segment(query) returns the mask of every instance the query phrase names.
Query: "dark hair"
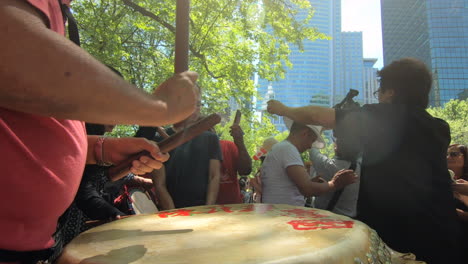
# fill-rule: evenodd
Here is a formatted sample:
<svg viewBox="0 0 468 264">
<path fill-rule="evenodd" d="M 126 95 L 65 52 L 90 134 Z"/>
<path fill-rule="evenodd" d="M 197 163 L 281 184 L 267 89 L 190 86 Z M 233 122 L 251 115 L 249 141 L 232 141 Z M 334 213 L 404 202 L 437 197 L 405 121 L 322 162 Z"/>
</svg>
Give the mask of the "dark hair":
<svg viewBox="0 0 468 264">
<path fill-rule="evenodd" d="M 453 147 L 457 147 L 459 151 L 463 154 L 464 158 L 464 164 L 462 173 L 461 178 L 465 180 L 468 180 L 468 165 L 467 146 L 466 146 L 462 144 L 453 144 L 449 146 L 449 148 Z"/>
<path fill-rule="evenodd" d="M 432 84 L 432 76 L 429 70 L 423 62 L 414 58 L 402 58 L 404 59 L 397 60 L 386 66 L 377 73 L 380 78 L 380 87 L 381 91 L 394 90 L 395 94 L 392 103 L 399 104 L 411 105 L 423 108 L 427 108 L 429 100 L 429 94 Z"/>
</svg>

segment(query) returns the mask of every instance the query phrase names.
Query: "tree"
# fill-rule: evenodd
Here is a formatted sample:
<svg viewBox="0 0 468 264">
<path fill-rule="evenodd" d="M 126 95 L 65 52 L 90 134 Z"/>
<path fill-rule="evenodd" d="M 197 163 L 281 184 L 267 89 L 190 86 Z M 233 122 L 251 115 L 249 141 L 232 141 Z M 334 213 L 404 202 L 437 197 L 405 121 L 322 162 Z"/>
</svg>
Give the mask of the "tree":
<svg viewBox="0 0 468 264">
<path fill-rule="evenodd" d="M 468 99 L 463 100 L 451 100 L 442 107 L 433 107 L 426 110 L 435 117 L 441 118 L 447 122 L 450 126 L 452 140 L 452 144 L 457 143 L 466 145 L 468 142 Z"/>
<path fill-rule="evenodd" d="M 229 107 L 228 102 L 232 97 L 246 113 L 252 110 L 246 102 L 251 102 L 252 97 L 256 95 L 253 78 L 255 72 L 263 79 L 273 80 L 283 77 L 287 67 L 292 67 L 288 58 L 291 44 L 303 49 L 303 40 L 327 39 L 325 35 L 307 25 L 313 14 L 313 9 L 308 0 L 192 0 L 190 16 L 190 69 L 200 73 L 199 83 L 203 90 L 203 99 L 207 113 L 223 112 Z M 175 1 L 141 0 L 74 0 L 72 6 L 78 21 L 82 40 L 82 46 L 99 60 L 120 70 L 126 79 L 143 89 L 150 91 L 173 73 L 175 26 Z M 298 9 L 307 14 L 304 19 L 297 17 Z"/>
<path fill-rule="evenodd" d="M 204 106 L 203 113 L 226 113 L 229 108 L 229 101 L 232 97 L 240 107 L 244 115 L 242 126 L 245 132 L 245 142 L 249 153 L 253 154 L 266 138 L 277 135 L 279 141 L 286 137 L 285 133 L 279 134 L 268 118 L 258 119 L 254 116 L 250 102 L 256 95 L 253 78 L 255 72 L 261 78 L 273 81 L 283 78 L 287 67 L 293 66 L 288 58 L 290 51 L 290 45 L 295 45 L 302 51 L 304 39 L 314 40 L 329 38 L 315 28 L 307 26 L 313 14 L 313 9 L 308 0 L 192 0 L 190 16 L 190 43 L 189 68 L 201 74 L 198 82 L 202 89 Z M 160 83 L 173 73 L 175 30 L 175 1 L 147 0 L 74 0 L 72 7 L 79 24 L 83 48 L 99 60 L 120 70 L 125 78 L 137 86 L 150 92 Z M 136 130 L 136 126 L 117 126 L 112 135 L 117 136 L 133 136 Z M 229 139 L 229 131 L 231 121 L 217 127 L 223 138 Z M 302 20 L 297 15 L 299 10 L 307 15 Z M 260 166 L 259 162 L 254 164 L 254 169 Z"/>
</svg>

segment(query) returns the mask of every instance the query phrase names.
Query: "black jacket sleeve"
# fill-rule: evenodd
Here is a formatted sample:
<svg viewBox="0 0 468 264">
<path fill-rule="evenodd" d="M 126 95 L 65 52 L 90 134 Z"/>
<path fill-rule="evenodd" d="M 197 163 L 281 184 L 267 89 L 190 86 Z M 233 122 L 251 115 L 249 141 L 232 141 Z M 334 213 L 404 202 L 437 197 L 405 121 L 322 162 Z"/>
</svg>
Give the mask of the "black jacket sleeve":
<svg viewBox="0 0 468 264">
<path fill-rule="evenodd" d="M 90 218 L 94 220 L 106 220 L 110 218 L 114 218 L 118 215 L 126 215 L 116 208 L 102 197 L 96 189 L 93 183 L 94 178 L 92 174 L 97 172 L 95 171 L 87 172 L 85 171 L 75 200 L 77 207 L 81 210 Z"/>
</svg>

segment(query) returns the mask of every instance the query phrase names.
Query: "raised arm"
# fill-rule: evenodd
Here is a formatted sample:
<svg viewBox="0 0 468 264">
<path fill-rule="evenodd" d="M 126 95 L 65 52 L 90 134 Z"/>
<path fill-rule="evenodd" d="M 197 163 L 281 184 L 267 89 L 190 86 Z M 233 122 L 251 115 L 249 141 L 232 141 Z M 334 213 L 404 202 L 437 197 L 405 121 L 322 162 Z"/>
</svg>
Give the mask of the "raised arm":
<svg viewBox="0 0 468 264">
<path fill-rule="evenodd" d="M 243 132 L 240 126 L 236 124 L 232 126 L 231 127 L 230 133 L 238 150 L 238 159 L 237 163 L 238 173 L 241 175 L 248 175 L 251 173 L 252 169 L 252 161 L 244 143 Z"/>
<path fill-rule="evenodd" d="M 307 124 L 320 125 L 327 128 L 335 128 L 335 111 L 333 108 L 329 108 L 317 106 L 313 106 L 293 107 L 289 107 L 276 100 L 269 100 L 268 103 L 267 111 L 272 114 L 289 117 L 289 118 L 300 123 Z"/>
<path fill-rule="evenodd" d="M 188 72 L 177 74 L 161 85 L 154 94 L 149 94 L 125 81 L 69 40 L 47 28 L 45 17 L 25 1 L 9 0 L 1 0 L 0 5 L 0 30 L 2 37 L 0 44 L 0 95 L 0 107 L 23 112 L 63 119 L 71 119 L 104 124 L 135 124 L 155 126 L 174 123 L 187 117 L 195 110 L 197 89 L 193 87 L 198 75 Z"/>
</svg>

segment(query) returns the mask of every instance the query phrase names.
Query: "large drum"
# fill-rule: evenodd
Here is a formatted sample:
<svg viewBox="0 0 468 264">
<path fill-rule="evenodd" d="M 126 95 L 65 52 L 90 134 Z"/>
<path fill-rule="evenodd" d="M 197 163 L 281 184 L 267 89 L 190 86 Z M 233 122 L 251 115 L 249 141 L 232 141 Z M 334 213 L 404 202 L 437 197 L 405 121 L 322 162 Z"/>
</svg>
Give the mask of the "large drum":
<svg viewBox="0 0 468 264">
<path fill-rule="evenodd" d="M 413 258 L 391 251 L 380 239 L 374 231 L 361 222 L 321 210 L 284 205 L 254 204 L 237 204 L 239 205 L 200 206 L 161 212 L 150 215 L 139 215 L 105 224 L 82 233 L 67 246 L 58 262 L 62 264 L 127 263 L 163 263 L 180 264 L 185 263 L 196 264 L 219 263 L 305 263 L 329 264 L 338 263 L 416 263 Z"/>
</svg>

